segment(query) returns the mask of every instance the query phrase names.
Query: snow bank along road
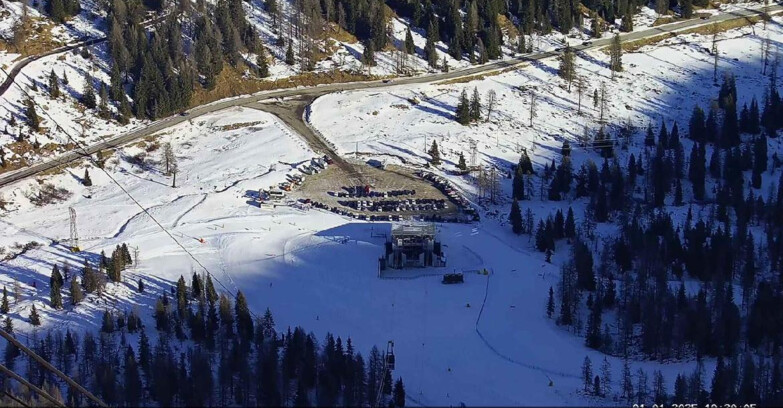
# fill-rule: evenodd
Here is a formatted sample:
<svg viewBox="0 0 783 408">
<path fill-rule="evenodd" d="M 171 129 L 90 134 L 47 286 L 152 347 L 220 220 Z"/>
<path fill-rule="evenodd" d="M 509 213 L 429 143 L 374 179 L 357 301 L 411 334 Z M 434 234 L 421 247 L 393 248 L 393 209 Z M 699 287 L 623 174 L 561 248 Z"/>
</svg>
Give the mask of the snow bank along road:
<svg viewBox="0 0 783 408">
<path fill-rule="evenodd" d="M 198 116 L 237 106 L 241 106 L 268 99 L 298 96 L 318 96 L 333 92 L 351 90 L 386 87 L 409 84 L 420 84 L 460 78 L 517 66 L 525 62 L 545 59 L 559 55 L 561 50 L 534 53 L 455 71 L 384 81 L 380 80 L 332 84 L 267 91 L 257 94 L 232 98 L 192 108 L 186 114 L 167 117 L 142 128 L 81 148 L 69 151 L 45 162 L 0 175 L 0 187 L 71 162 L 87 155 L 122 145 Z M 718 22 L 765 15 L 762 7 L 743 9 L 719 14 L 707 20 L 693 19 L 664 25 L 623 35 L 620 38 L 624 43 L 681 31 Z M 593 41 L 588 45 L 578 45 L 573 48 L 577 51 L 601 48 L 609 45 L 612 39 L 606 38 Z M 769 14 L 783 12 L 783 6 L 776 4 L 768 7 Z"/>
</svg>

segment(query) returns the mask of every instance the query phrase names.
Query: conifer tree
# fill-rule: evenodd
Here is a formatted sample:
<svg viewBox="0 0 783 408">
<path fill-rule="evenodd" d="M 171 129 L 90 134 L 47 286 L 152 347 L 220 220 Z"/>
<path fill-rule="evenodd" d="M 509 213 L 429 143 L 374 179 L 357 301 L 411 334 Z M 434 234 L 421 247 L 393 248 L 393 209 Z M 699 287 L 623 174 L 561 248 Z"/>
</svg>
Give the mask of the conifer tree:
<svg viewBox="0 0 783 408">
<path fill-rule="evenodd" d="M 87 73 L 85 73 L 84 80 L 84 89 L 80 101 L 86 108 L 90 109 L 94 109 L 97 105 L 96 96 L 93 87 L 92 81 L 92 77 Z"/>
<path fill-rule="evenodd" d="M 566 81 L 568 85 L 568 90 L 570 93 L 571 85 L 575 76 L 575 68 L 574 53 L 570 46 L 567 46 L 564 52 L 560 58 L 560 64 L 559 68 L 558 75 Z"/>
<path fill-rule="evenodd" d="M 547 305 L 546 309 L 547 317 L 551 319 L 553 317 L 555 310 L 555 304 L 553 287 L 551 286 L 550 285 L 549 291 Z"/>
<path fill-rule="evenodd" d="M 2 299 L 0 302 L 0 313 L 6 314 L 9 313 L 10 309 L 8 298 L 7 288 L 4 285 L 3 290 Z"/>
<path fill-rule="evenodd" d="M 49 76 L 49 91 L 51 99 L 56 99 L 60 97 L 59 81 L 56 75 L 52 69 Z"/>
<path fill-rule="evenodd" d="M 82 184 L 87 187 L 92 186 L 92 182 L 90 177 L 88 169 L 85 169 L 85 171 L 84 176 L 82 180 Z"/>
<path fill-rule="evenodd" d="M 460 124 L 464 125 L 468 125 L 471 119 L 470 104 L 468 98 L 467 93 L 464 88 L 460 96 L 460 99 L 456 108 L 456 119 Z"/>
<path fill-rule="evenodd" d="M 144 284 L 142 279 L 140 279 L 138 280 L 137 291 L 140 293 L 144 293 Z"/>
<path fill-rule="evenodd" d="M 269 76 L 269 68 L 266 56 L 265 48 L 262 45 L 259 49 L 258 55 L 256 59 L 257 71 L 257 75 L 262 78 L 265 78 Z"/>
<path fill-rule="evenodd" d="M 408 54 L 414 54 L 415 52 L 415 44 L 409 26 L 406 30 L 405 45 L 405 52 Z"/>
<path fill-rule="evenodd" d="M 511 224 L 513 232 L 518 235 L 523 232 L 523 227 L 521 211 L 517 199 L 512 201 L 511 211 L 509 216 L 509 220 Z"/>
<path fill-rule="evenodd" d="M 460 152 L 457 167 L 459 169 L 462 171 L 466 171 L 467 169 L 467 165 L 464 156 L 462 152 Z"/>
<path fill-rule="evenodd" d="M 292 47 L 292 43 L 293 42 L 289 41 L 285 56 L 285 63 L 290 66 L 294 65 L 295 63 L 295 59 L 294 52 Z"/>
<path fill-rule="evenodd" d="M 584 392 L 588 392 L 592 384 L 593 377 L 592 370 L 592 365 L 591 361 L 587 355 L 583 361 L 582 370 L 582 376 L 584 388 Z"/>
<path fill-rule="evenodd" d="M 438 63 L 438 59 L 437 52 L 435 44 L 437 40 L 437 29 L 433 22 L 431 22 L 427 30 L 427 34 L 426 41 L 424 49 L 425 58 L 427 59 L 428 63 L 431 68 L 436 68 Z"/>
<path fill-rule="evenodd" d="M 236 299 L 235 308 L 237 332 L 241 339 L 248 341 L 252 338 L 254 331 L 254 325 L 246 299 L 244 295 L 241 291 L 238 291 Z"/>
<path fill-rule="evenodd" d="M 50 298 L 51 306 L 55 309 L 62 309 L 63 306 L 61 290 L 62 282 L 62 278 L 55 264 L 50 280 Z"/>
<path fill-rule="evenodd" d="M 614 78 L 614 73 L 619 72 L 623 70 L 622 63 L 622 46 L 620 40 L 619 34 L 615 34 L 613 38 L 612 43 L 610 47 L 610 68 L 612 72 L 612 78 Z"/>
<path fill-rule="evenodd" d="M 70 288 L 71 304 L 74 306 L 78 305 L 83 299 L 83 295 L 82 291 L 81 286 L 75 277 L 70 280 Z"/>
<path fill-rule="evenodd" d="M 433 140 L 432 144 L 428 153 L 431 157 L 431 159 L 430 163 L 434 166 L 439 166 L 441 163 L 440 155 L 439 151 L 438 146 L 435 140 Z"/>
<path fill-rule="evenodd" d="M 402 378 L 397 378 L 399 379 L 395 382 L 393 394 L 393 403 L 396 408 L 405 408 L 405 392 L 403 383 Z"/>
<path fill-rule="evenodd" d="M 41 324 L 40 317 L 35 306 L 35 304 L 34 303 L 31 307 L 31 311 L 29 316 L 30 322 L 31 325 L 36 326 L 40 326 Z"/>
<path fill-rule="evenodd" d="M 376 64 L 374 54 L 374 48 L 373 41 L 369 40 L 365 41 L 363 54 L 362 55 L 362 63 L 368 66 L 375 66 Z"/>
<path fill-rule="evenodd" d="M 471 121 L 478 121 L 481 117 L 481 104 L 480 97 L 478 92 L 477 87 L 474 87 L 473 93 L 470 101 L 469 108 L 469 115 Z"/>
<path fill-rule="evenodd" d="M 25 114 L 27 119 L 27 123 L 33 131 L 39 131 L 40 127 L 40 119 L 37 113 L 34 102 L 31 98 L 27 98 L 25 102 Z"/>
</svg>

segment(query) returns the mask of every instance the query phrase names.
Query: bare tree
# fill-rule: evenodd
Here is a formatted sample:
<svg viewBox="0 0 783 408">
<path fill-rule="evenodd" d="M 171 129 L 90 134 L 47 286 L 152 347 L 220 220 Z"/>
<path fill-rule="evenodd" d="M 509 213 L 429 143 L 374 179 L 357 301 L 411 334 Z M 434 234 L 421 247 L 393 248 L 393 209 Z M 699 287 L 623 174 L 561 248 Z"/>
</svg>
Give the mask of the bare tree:
<svg viewBox="0 0 783 408">
<path fill-rule="evenodd" d="M 575 79 L 575 83 L 577 92 L 578 94 L 578 114 L 581 115 L 581 104 L 583 95 L 586 90 L 586 82 L 584 77 L 579 75 L 577 75 Z"/>
<path fill-rule="evenodd" d="M 497 100 L 497 96 L 495 91 L 491 89 L 488 93 L 487 100 L 487 116 L 486 121 L 488 122 Z"/>
<path fill-rule="evenodd" d="M 533 128 L 533 119 L 535 116 L 536 96 L 534 90 L 531 89 L 530 94 L 530 119 L 529 126 Z"/>
<path fill-rule="evenodd" d="M 711 51 L 713 55 L 714 65 L 713 79 L 715 84 L 717 84 L 718 54 L 719 56 L 718 43 L 718 38 L 719 30 L 717 25 L 713 24 L 711 27 L 712 37 L 712 44 Z"/>
<path fill-rule="evenodd" d="M 166 175 L 171 175 L 171 170 L 172 164 L 175 160 L 175 158 L 171 144 L 167 141 L 163 146 L 163 157 L 165 172 Z"/>
<path fill-rule="evenodd" d="M 497 200 L 500 195 L 500 189 L 499 176 L 496 168 L 493 166 L 490 170 L 488 177 L 487 183 L 487 187 L 489 195 L 490 200 L 492 204 L 497 204 Z"/>
<path fill-rule="evenodd" d="M 606 83 L 602 81 L 600 89 L 600 107 L 599 122 L 604 124 L 605 120 L 605 116 L 608 112 L 608 102 L 606 96 L 607 96 Z"/>
<path fill-rule="evenodd" d="M 18 305 L 21 300 L 22 295 L 21 294 L 21 288 L 19 282 L 16 280 L 14 280 L 13 287 L 14 301 L 14 305 Z"/>
</svg>

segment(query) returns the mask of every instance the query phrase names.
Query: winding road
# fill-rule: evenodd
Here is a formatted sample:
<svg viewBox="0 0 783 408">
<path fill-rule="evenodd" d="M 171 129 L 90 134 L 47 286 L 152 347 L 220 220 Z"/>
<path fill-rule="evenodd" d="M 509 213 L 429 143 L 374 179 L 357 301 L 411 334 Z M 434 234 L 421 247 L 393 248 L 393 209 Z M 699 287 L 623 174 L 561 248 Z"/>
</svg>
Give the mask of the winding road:
<svg viewBox="0 0 783 408">
<path fill-rule="evenodd" d="M 439 73 L 388 80 L 381 80 L 327 84 L 309 87 L 303 87 L 273 90 L 224 100 L 191 108 L 186 114 L 171 116 L 154 122 L 146 126 L 91 145 L 66 152 L 46 161 L 0 175 L 0 187 L 66 164 L 99 151 L 117 147 L 202 115 L 232 107 L 248 105 L 255 108 L 262 108 L 258 102 L 275 98 L 298 97 L 314 98 L 332 92 L 390 87 L 400 85 L 431 83 L 476 75 L 509 68 L 513 68 L 530 61 L 536 61 L 557 56 L 563 51 L 551 51 L 526 54 L 503 60 L 444 73 Z M 704 20 L 698 18 L 672 23 L 621 35 L 621 42 L 630 42 L 678 32 L 723 21 L 763 16 L 765 12 L 762 7 L 756 8 L 741 9 L 716 15 Z M 573 47 L 577 52 L 605 47 L 611 43 L 612 38 L 604 38 Z M 766 13 L 775 14 L 783 12 L 783 6 L 776 4 L 768 6 Z M 327 149 L 325 153 L 336 156 L 327 143 L 319 143 L 320 150 Z M 101 41 L 101 38 L 90 41 Z"/>
</svg>

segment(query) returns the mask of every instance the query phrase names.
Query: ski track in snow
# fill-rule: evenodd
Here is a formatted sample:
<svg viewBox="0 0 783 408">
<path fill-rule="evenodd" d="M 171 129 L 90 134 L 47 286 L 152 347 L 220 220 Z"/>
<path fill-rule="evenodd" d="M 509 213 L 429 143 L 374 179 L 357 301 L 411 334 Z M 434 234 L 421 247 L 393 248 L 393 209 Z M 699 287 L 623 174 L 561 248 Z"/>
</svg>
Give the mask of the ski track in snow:
<svg viewBox="0 0 783 408">
<path fill-rule="evenodd" d="M 495 355 L 511 363 L 525 368 L 542 372 L 551 380 L 547 374 L 549 374 L 560 377 L 575 379 L 581 379 L 581 376 L 577 375 L 549 369 L 517 360 L 510 357 L 500 352 L 484 337 L 479 328 L 480 321 L 483 313 L 484 307 L 488 298 L 490 278 L 495 272 L 491 272 L 487 277 L 487 280 L 484 299 L 481 306 L 475 325 L 475 330 L 482 341 Z"/>
</svg>

